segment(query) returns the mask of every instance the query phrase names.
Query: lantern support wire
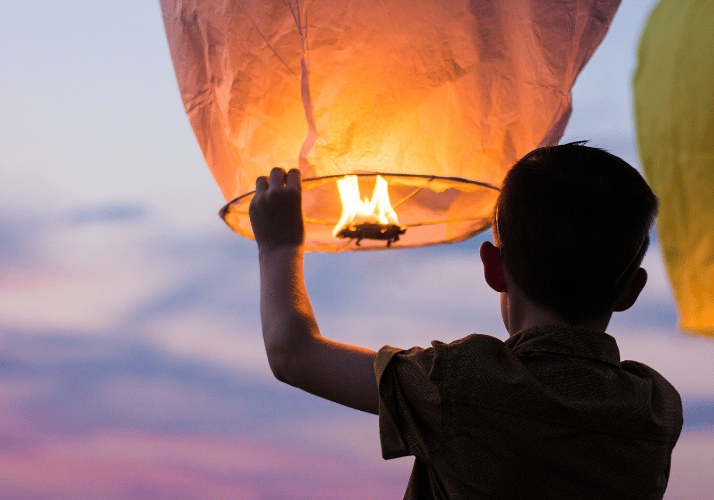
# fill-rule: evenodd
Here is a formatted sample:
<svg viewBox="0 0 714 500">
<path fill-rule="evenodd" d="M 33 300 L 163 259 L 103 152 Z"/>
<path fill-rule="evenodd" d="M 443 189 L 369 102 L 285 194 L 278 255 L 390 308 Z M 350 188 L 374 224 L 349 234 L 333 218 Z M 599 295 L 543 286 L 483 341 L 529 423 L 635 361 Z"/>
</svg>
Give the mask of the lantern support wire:
<svg viewBox="0 0 714 500">
<path fill-rule="evenodd" d="M 291 74 L 296 75 L 296 74 L 289 66 L 280 56 L 265 36 L 245 7 L 238 2 L 238 6 L 243 12 L 253 25 L 257 32 L 263 40 L 268 48 L 270 49 L 277 58 L 287 69 Z"/>
<path fill-rule="evenodd" d="M 304 220 L 307 223 L 330 225 L 334 226 L 338 222 L 333 222 L 317 219 L 305 217 Z"/>
<path fill-rule="evenodd" d="M 378 175 L 384 178 L 395 178 L 428 179 L 428 184 L 435 180 L 448 181 L 461 184 L 468 184 L 475 185 L 499 191 L 499 188 L 489 183 L 456 177 L 447 177 L 432 175 L 409 174 L 403 173 L 367 172 L 359 172 L 355 173 L 350 173 L 334 174 L 316 177 L 305 178 L 302 180 L 303 184 L 313 181 L 318 181 L 342 178 L 349 174 L 358 177 L 375 177 Z M 235 201 L 243 197 L 254 193 L 256 191 L 252 191 L 232 200 Z"/>
<path fill-rule="evenodd" d="M 425 188 L 421 187 L 420 187 L 415 190 L 415 191 L 404 198 L 397 203 L 392 207 L 391 211 L 394 212 L 395 209 L 407 201 L 415 196 Z"/>
<path fill-rule="evenodd" d="M 429 221 L 417 223 L 408 224 L 404 224 L 405 227 L 416 227 L 428 225 L 444 224 L 449 223 L 461 222 L 476 221 L 485 218 L 481 217 L 467 217 L 465 218 L 458 218 L 446 219 L 434 221 Z"/>
</svg>

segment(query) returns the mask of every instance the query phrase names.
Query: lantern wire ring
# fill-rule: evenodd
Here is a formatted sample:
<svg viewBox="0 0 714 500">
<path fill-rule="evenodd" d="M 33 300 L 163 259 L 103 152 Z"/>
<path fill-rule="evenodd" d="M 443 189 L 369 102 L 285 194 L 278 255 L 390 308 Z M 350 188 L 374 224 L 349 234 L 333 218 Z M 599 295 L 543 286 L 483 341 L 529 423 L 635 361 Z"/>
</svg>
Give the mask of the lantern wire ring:
<svg viewBox="0 0 714 500">
<path fill-rule="evenodd" d="M 428 179 L 428 183 L 436 180 L 477 185 L 483 187 L 499 191 L 499 189 L 491 184 L 479 181 L 475 181 L 456 177 L 447 177 L 412 174 L 390 173 L 373 172 L 367 173 L 338 174 L 325 176 L 307 178 L 302 180 L 302 183 L 308 183 L 312 181 L 321 181 L 333 179 L 340 179 L 348 175 L 353 175 L 357 177 L 377 177 L 375 176 L 410 178 L 417 178 Z M 467 217 L 463 218 L 446 219 L 435 221 L 428 221 L 402 225 L 405 227 L 414 227 L 480 219 L 480 217 L 471 218 Z M 229 212 L 231 205 L 245 198 L 255 194 L 255 189 L 234 199 L 221 208 L 219 212 L 220 217 L 224 220 Z M 416 188 L 415 191 L 403 198 L 392 207 L 393 210 L 415 196 L 425 188 L 426 186 Z M 305 222 L 317 224 L 329 225 L 333 225 L 337 222 L 308 218 L 304 218 Z M 232 210 L 233 212 L 242 215 L 248 215 L 247 211 Z"/>
</svg>

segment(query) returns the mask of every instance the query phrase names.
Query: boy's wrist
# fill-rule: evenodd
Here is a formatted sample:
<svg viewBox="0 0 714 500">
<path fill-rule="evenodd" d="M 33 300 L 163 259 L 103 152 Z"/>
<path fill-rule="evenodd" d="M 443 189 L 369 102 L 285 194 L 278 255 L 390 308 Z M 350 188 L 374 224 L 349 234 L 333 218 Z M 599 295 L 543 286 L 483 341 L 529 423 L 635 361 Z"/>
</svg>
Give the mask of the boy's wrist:
<svg viewBox="0 0 714 500">
<path fill-rule="evenodd" d="M 297 257 L 301 258 L 304 254 L 304 244 L 276 244 L 264 243 L 258 245 L 259 260 L 270 259 L 278 257 L 283 257 L 292 258 Z"/>
</svg>

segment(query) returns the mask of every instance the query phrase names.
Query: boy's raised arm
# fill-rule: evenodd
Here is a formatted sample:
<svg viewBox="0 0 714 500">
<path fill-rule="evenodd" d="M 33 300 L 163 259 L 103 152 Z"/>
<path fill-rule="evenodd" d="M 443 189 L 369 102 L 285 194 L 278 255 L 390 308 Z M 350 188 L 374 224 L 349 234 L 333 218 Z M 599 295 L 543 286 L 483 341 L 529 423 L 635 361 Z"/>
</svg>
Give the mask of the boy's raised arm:
<svg viewBox="0 0 714 500">
<path fill-rule="evenodd" d="M 303 262 L 305 233 L 302 215 L 300 172 L 295 168 L 286 173 L 282 168 L 274 168 L 269 177 L 259 177 L 256 182 L 256 193 L 250 204 L 249 213 L 259 252 L 261 295 L 260 301 L 263 336 L 270 366 L 276 377 L 282 381 L 316 395 L 347 406 L 374 414 L 378 414 L 378 389 L 373 369 L 374 351 L 326 339 L 320 334 L 305 287 L 303 275 Z"/>
</svg>

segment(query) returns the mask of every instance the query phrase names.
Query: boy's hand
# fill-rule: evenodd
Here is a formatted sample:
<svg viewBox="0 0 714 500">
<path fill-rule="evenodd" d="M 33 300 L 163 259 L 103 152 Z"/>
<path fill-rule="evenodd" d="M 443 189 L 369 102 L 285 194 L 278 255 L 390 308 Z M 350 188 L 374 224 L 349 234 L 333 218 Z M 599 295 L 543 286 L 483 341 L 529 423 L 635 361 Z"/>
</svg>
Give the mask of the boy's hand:
<svg viewBox="0 0 714 500">
<path fill-rule="evenodd" d="M 277 167 L 272 169 L 269 178 L 265 176 L 258 177 L 256 181 L 256 192 L 250 203 L 249 212 L 252 227 L 256 241 L 260 249 L 284 246 L 300 246 L 304 244 L 305 238 L 305 232 L 302 211 L 301 186 L 301 175 L 299 170 L 293 169 L 286 173 L 282 168 Z"/>
<path fill-rule="evenodd" d="M 373 367 L 376 351 L 328 340 L 321 335 L 305 287 L 303 273 L 303 257 L 305 236 L 301 198 L 301 174 L 296 168 L 286 173 L 282 168 L 274 168 L 268 177 L 259 177 L 256 182 L 256 192 L 249 206 L 250 219 L 259 250 L 261 293 L 261 320 L 266 351 L 271 368 L 279 380 L 329 400 L 374 414 L 378 413 L 378 389 Z"/>
</svg>

